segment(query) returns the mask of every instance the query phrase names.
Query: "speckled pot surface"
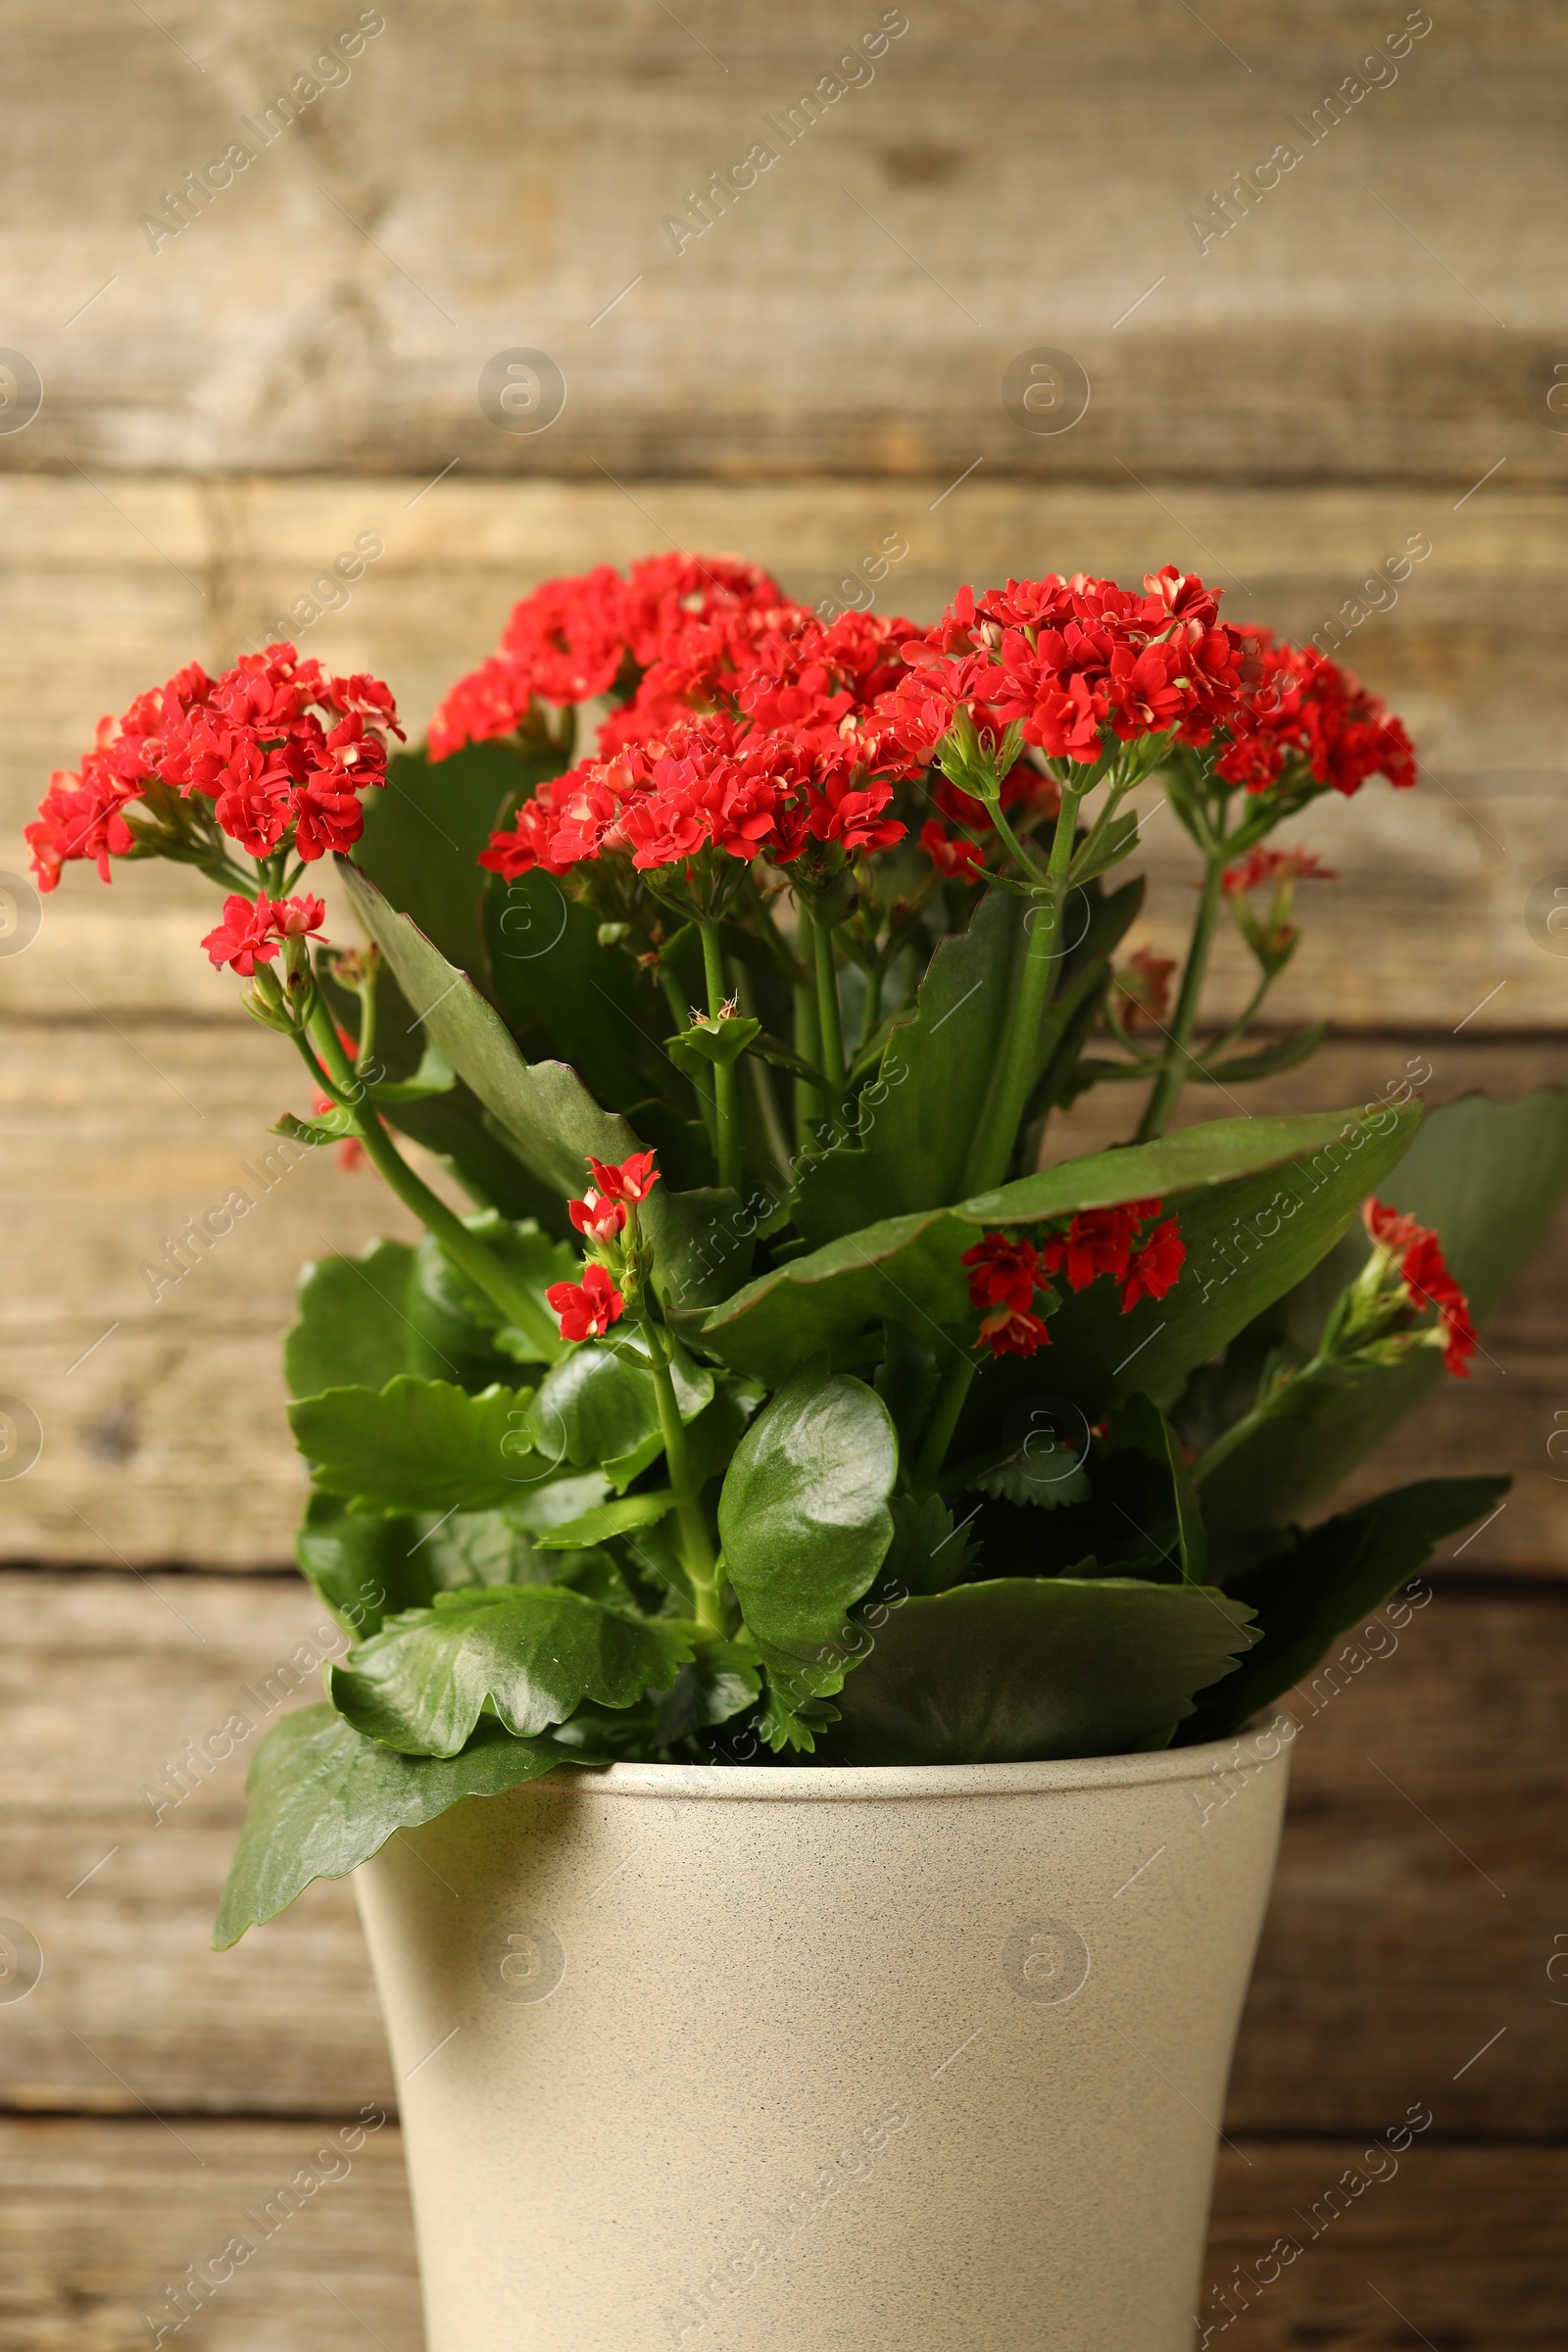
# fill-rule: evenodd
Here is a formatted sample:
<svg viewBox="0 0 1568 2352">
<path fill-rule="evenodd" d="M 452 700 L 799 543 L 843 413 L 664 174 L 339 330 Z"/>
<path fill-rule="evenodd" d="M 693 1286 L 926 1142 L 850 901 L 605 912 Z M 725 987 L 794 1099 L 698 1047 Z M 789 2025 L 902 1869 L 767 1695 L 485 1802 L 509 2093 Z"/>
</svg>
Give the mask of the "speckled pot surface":
<svg viewBox="0 0 1568 2352">
<path fill-rule="evenodd" d="M 845 1770 L 619 1766 L 466 1802 L 433 1824 L 399 1835 L 356 1880 L 400 2081 L 431 2352 L 641 2352 L 700 2344 L 730 2352 L 1187 2352 L 1230 2055 L 1270 1881 L 1288 1774 L 1278 1736 L 1156 1754 L 1014 1766 Z"/>
</svg>

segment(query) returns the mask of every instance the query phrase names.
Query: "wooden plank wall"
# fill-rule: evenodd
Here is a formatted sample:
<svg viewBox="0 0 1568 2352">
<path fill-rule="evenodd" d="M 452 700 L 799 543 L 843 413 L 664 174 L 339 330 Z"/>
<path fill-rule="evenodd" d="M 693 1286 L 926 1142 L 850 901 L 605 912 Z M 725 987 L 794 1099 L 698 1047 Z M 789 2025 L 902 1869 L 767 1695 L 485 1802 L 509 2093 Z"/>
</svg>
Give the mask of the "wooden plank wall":
<svg viewBox="0 0 1568 2352">
<path fill-rule="evenodd" d="M 18 0 L 5 16 L 7 278 L 0 451 L 0 868 L 21 871 L 20 829 L 47 774 L 88 743 L 96 717 L 190 657 L 225 661 L 364 532 L 385 551 L 300 641 L 337 666 L 383 671 L 417 723 L 535 579 L 673 545 L 744 549 L 808 597 L 862 598 L 855 569 L 889 533 L 908 543 L 882 600 L 926 614 L 962 579 L 1080 565 L 1130 577 L 1172 559 L 1224 582 L 1230 612 L 1310 634 L 1413 533 L 1432 547 L 1399 591 L 1366 590 L 1348 658 L 1411 721 L 1424 766 L 1413 795 L 1374 787 L 1293 827 L 1337 868 L 1278 1004 L 1281 1021 L 1331 1014 L 1332 1045 L 1250 1105 L 1358 1102 L 1424 1063 L 1429 1100 L 1564 1082 L 1568 968 L 1531 934 L 1526 901 L 1568 866 L 1563 827 L 1568 416 L 1558 414 L 1566 21 L 1548 0 L 1451 0 L 1424 9 L 1185 0 L 938 0 L 882 10 L 614 0 L 591 13 L 386 1 L 287 125 L 263 114 L 357 17 L 312 5 Z M 200 1271 L 154 1302 L 138 1268 L 257 1158 L 299 1085 L 194 946 L 210 902 L 177 874 L 76 870 L 23 953 L 1 948 L 9 1278 L 0 1297 L 0 1384 L 40 1417 L 43 1458 L 0 1489 L 7 1692 L 0 1910 L 38 1938 L 45 1974 L 25 2000 L 0 2000 L 0 2352 L 102 2352 L 143 2339 L 166 2287 L 353 2117 L 396 2102 L 348 1891 L 325 1886 L 220 1961 L 204 1940 L 239 1811 L 245 1749 L 155 1821 L 142 1791 L 305 1638 L 319 1615 L 286 1565 L 300 1484 L 282 1419 L 275 1343 L 300 1260 L 404 1225 L 367 1179 L 309 1162 L 274 1184 Z M 1564 1702 L 1568 1544 L 1552 1440 L 1568 1414 L 1564 1228 L 1487 1333 L 1487 1358 L 1386 1449 L 1376 1483 L 1465 1466 L 1514 1472 L 1507 1511 L 1442 1563 L 1396 1654 L 1304 1697 L 1286 1847 L 1233 2082 L 1211 2252 L 1210 2327 L 1243 2346 L 1556 2347 L 1564 2338 Z M 419 2345 L 406 2197 L 392 2120 L 183 2333 L 200 2347 Z M 501 430 L 480 403 L 484 368 L 518 348 L 547 353 L 567 396 L 546 431 Z M 1041 348 L 1070 355 L 1091 396 L 1069 430 L 1027 430 L 1007 368 Z M 1400 2166 L 1329 2225 L 1303 2220 L 1414 2101 L 1435 2119 Z M 1172 825 L 1153 817 L 1145 942 L 1168 949 L 1184 923 L 1186 872 Z M 165 196 L 238 137 L 257 152 L 176 235 L 159 233 Z M 665 222 L 760 139 L 779 155 L 699 236 Z M 1061 1148 L 1109 1141 L 1122 1105 L 1089 1098 Z M 1244 2284 L 1282 2232 L 1302 2246 L 1276 2285 Z M 1254 168 L 1285 141 L 1300 158 L 1267 190 Z"/>
</svg>

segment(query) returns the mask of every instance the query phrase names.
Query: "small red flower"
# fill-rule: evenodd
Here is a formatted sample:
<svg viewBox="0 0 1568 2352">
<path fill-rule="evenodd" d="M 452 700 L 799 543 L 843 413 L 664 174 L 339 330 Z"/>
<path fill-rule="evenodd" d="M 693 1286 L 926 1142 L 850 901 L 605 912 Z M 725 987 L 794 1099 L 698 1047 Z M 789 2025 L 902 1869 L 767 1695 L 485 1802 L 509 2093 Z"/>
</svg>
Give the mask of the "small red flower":
<svg viewBox="0 0 1568 2352">
<path fill-rule="evenodd" d="M 324 920 L 324 906 L 319 899 L 310 896 L 271 901 L 261 891 L 254 906 L 238 893 L 225 899 L 222 922 L 201 941 L 216 968 L 227 966 L 246 976 L 253 975 L 258 961 L 271 961 L 283 940 L 292 937 L 307 939 L 318 935 Z"/>
<path fill-rule="evenodd" d="M 1031 1355 L 1042 1346 L 1050 1344 L 1050 1333 L 1044 1321 L 1032 1313 L 1002 1305 L 984 1317 L 974 1347 L 988 1346 L 994 1357 L 1004 1354 Z"/>
<path fill-rule="evenodd" d="M 1417 1307 L 1435 1307 L 1444 1336 L 1444 1367 L 1455 1377 L 1469 1377 L 1469 1360 L 1478 1347 L 1466 1296 L 1447 1268 L 1436 1232 L 1420 1225 L 1413 1217 L 1373 1200 L 1363 1204 L 1363 1220 L 1374 1243 L 1398 1260 L 1400 1277 Z"/>
<path fill-rule="evenodd" d="M 1174 959 L 1161 957 L 1146 947 L 1133 954 L 1127 965 L 1116 970 L 1113 976 L 1120 1006 L 1122 1025 L 1131 1034 L 1141 1027 L 1163 1028 L 1169 1011 L 1170 981 L 1175 968 Z"/>
<path fill-rule="evenodd" d="M 961 1262 L 970 1269 L 968 1283 L 971 1304 L 985 1310 L 1004 1304 L 1020 1314 L 1026 1313 L 1045 1278 L 1038 1252 L 1027 1240 L 1013 1240 L 1002 1232 L 990 1233 L 962 1254 Z"/>
<path fill-rule="evenodd" d="M 620 1165 L 603 1163 L 589 1155 L 587 1163 L 599 1193 L 609 1201 L 636 1203 L 646 1199 L 659 1179 L 660 1172 L 655 1165 L 656 1151 L 632 1154 Z"/>
<path fill-rule="evenodd" d="M 931 819 L 921 827 L 920 846 L 931 858 L 937 870 L 945 876 L 968 883 L 982 879 L 984 874 L 984 854 L 977 845 L 965 839 L 947 836 L 937 820 Z"/>
<path fill-rule="evenodd" d="M 1224 868 L 1222 886 L 1228 897 L 1242 896 L 1264 885 L 1309 879 L 1329 880 L 1339 878 L 1334 871 L 1323 866 L 1317 855 L 1298 847 L 1282 851 L 1257 847 L 1234 865 Z"/>
<path fill-rule="evenodd" d="M 546 1293 L 547 1302 L 560 1318 L 562 1338 L 575 1343 L 604 1335 L 622 1313 L 625 1301 L 607 1271 L 596 1263 L 585 1265 L 581 1284 L 563 1282 L 550 1286 Z"/>
<path fill-rule="evenodd" d="M 591 1189 L 585 1199 L 568 1200 L 568 1214 L 575 1229 L 591 1242 L 603 1245 L 615 1239 L 625 1227 L 627 1212 L 625 1201 L 606 1199 Z"/>
<path fill-rule="evenodd" d="M 1168 1219 L 1157 1226 L 1131 1257 L 1121 1299 L 1123 1313 L 1130 1312 L 1145 1297 L 1157 1300 L 1163 1298 L 1176 1282 L 1187 1253 L 1176 1220 Z"/>
</svg>

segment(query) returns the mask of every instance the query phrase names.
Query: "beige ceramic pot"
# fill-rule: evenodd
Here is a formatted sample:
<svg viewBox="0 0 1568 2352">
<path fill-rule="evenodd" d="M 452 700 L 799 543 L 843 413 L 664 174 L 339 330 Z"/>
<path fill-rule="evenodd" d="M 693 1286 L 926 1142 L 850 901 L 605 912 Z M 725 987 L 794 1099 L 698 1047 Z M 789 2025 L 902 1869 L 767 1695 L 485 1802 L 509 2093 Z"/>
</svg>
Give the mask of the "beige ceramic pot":
<svg viewBox="0 0 1568 2352">
<path fill-rule="evenodd" d="M 1271 1877 L 1288 1774 L 1280 1733 L 1224 1744 L 1086 1761 L 969 1767 L 828 1770 L 621 1765 L 464 1803 L 430 1826 L 399 1835 L 357 1880 L 400 2082 L 431 2352 L 1187 2352 L 1230 2055 Z"/>
</svg>

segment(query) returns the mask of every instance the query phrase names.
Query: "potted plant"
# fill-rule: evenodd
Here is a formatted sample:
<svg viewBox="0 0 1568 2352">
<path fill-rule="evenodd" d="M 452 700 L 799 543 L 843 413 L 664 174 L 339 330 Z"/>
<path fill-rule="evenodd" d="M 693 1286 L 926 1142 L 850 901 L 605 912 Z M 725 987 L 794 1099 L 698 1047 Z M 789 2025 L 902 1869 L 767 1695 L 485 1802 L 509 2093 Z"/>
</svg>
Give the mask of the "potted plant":
<svg viewBox="0 0 1568 2352">
<path fill-rule="evenodd" d="M 1298 943 L 1293 893 L 1322 869 L 1269 836 L 1325 791 L 1416 780 L 1403 727 L 1319 653 L 1220 621 L 1215 592 L 1169 567 L 1133 590 L 1078 575 L 960 593 L 936 625 L 803 609 L 754 565 L 672 556 L 538 589 L 411 753 L 383 683 L 329 675 L 283 644 L 145 695 L 51 791 L 29 835 L 45 889 L 70 858 L 184 860 L 226 893 L 206 950 L 303 1059 L 315 1105 L 278 1132 L 369 1160 L 425 1232 L 307 1267 L 284 1362 L 311 1487 L 298 1560 L 344 1631 L 324 1694 L 267 1740 L 215 1940 L 226 1946 L 319 1876 L 357 1875 L 403 2093 L 432 2352 L 717 2340 L 741 2346 L 1177 2348 L 1187 2338 L 1229 2055 L 1272 1867 L 1294 1723 L 1274 1702 L 1507 1482 L 1432 1479 L 1323 1518 L 1330 1494 L 1444 1373 L 1465 1376 L 1481 1319 L 1533 1249 L 1568 1178 L 1564 1098 L 1469 1099 L 1424 1117 L 1408 1072 L 1337 1114 L 1247 1115 L 1236 1090 L 1304 1059 L 1324 1026 L 1255 1044 L 1247 1032 Z M 1157 783 L 1201 860 L 1184 967 L 1121 948 L 1142 907 L 1133 794 Z M 1229 915 L 1257 966 L 1252 1002 L 1218 1037 L 1200 1019 L 1211 941 Z M 1050 1122 L 1092 1086 L 1129 1088 L 1126 1143 L 1059 1159 Z M 329 852 L 366 940 L 328 945 L 314 879 Z M 1170 1129 L 1194 1079 L 1240 1114 Z M 456 1182 L 438 1192 L 404 1146 L 433 1153 Z"/>
</svg>

